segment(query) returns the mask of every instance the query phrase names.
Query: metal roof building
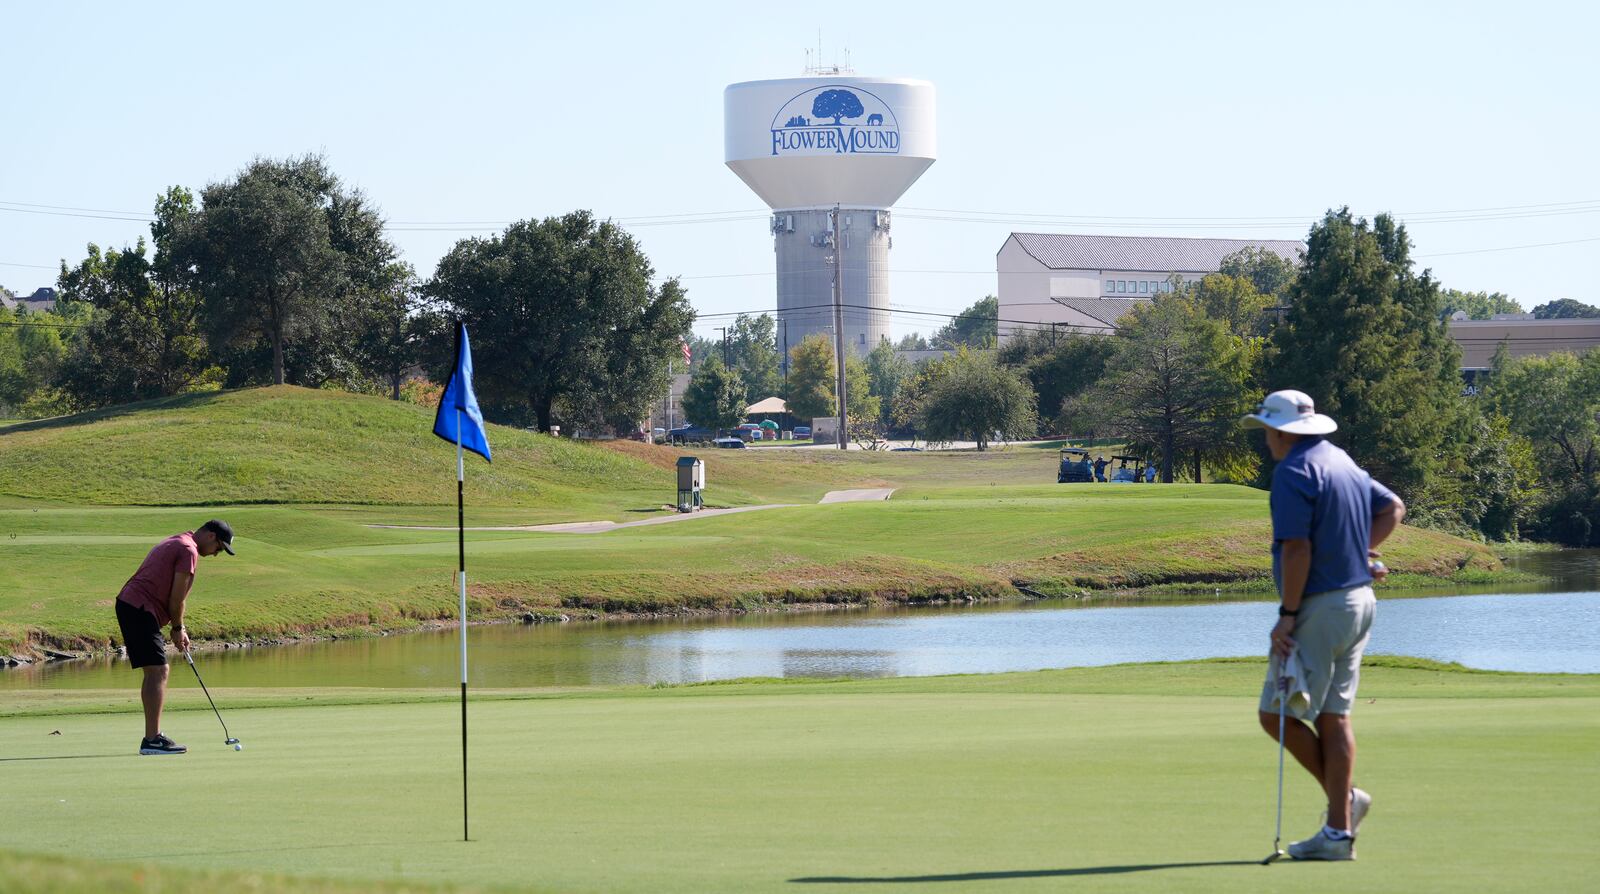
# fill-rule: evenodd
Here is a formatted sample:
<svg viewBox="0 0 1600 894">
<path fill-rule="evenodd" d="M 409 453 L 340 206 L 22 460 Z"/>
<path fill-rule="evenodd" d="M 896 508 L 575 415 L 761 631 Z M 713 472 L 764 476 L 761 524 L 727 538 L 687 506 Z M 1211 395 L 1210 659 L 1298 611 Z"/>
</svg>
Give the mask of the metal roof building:
<svg viewBox="0 0 1600 894">
<path fill-rule="evenodd" d="M 1119 236 L 1067 234 L 1011 233 L 996 256 L 1001 341 L 1031 329 L 1061 328 L 1078 331 L 1107 332 L 1137 303 L 1170 288 L 1169 279 L 1176 274 L 1188 283 L 1218 270 L 1225 257 L 1249 246 L 1263 249 L 1297 264 L 1305 244 L 1292 240 Z"/>
</svg>

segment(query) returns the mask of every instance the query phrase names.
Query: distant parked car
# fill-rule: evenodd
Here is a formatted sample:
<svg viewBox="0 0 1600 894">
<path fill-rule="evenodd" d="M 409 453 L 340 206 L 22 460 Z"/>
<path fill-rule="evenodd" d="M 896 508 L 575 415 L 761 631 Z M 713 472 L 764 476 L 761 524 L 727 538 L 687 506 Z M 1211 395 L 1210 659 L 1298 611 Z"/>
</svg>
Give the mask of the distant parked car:
<svg viewBox="0 0 1600 894">
<path fill-rule="evenodd" d="M 755 441 L 763 439 L 763 432 L 761 426 L 756 423 L 745 423 L 739 425 L 733 434 L 747 441 Z"/>
<path fill-rule="evenodd" d="M 746 445 L 745 441 L 737 437 L 729 437 L 716 438 L 713 442 L 716 448 L 731 449 L 745 449 Z"/>
<path fill-rule="evenodd" d="M 671 443 L 678 444 L 693 442 L 709 441 L 713 438 L 715 433 L 710 429 L 691 425 L 687 425 L 672 429 L 668 433 L 668 438 Z"/>
<path fill-rule="evenodd" d="M 793 435 L 796 440 L 810 440 L 812 436 L 812 430 L 810 426 L 796 426 L 793 430 Z"/>
</svg>

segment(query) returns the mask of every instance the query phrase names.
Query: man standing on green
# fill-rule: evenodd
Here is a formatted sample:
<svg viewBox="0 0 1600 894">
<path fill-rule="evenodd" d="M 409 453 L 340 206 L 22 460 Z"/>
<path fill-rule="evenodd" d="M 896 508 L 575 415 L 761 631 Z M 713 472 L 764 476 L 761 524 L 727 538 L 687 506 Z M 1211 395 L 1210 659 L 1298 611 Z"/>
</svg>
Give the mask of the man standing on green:
<svg viewBox="0 0 1600 894">
<path fill-rule="evenodd" d="M 1278 621 L 1270 633 L 1272 652 L 1284 659 L 1297 654 L 1314 729 L 1297 719 L 1284 726 L 1283 746 L 1320 782 L 1328 798 L 1327 821 L 1317 834 L 1289 845 L 1288 854 L 1298 860 L 1354 860 L 1354 839 L 1373 799 L 1352 784 L 1356 747 L 1350 715 L 1356 695 L 1361 660 L 1375 614 L 1375 598 L 1371 584 L 1386 573 L 1373 552 L 1404 518 L 1405 505 L 1393 492 L 1370 477 L 1343 450 L 1323 439 L 1338 427 L 1332 418 L 1317 412 L 1309 395 L 1286 389 L 1268 395 L 1255 412 L 1242 418 L 1244 426 L 1265 428 L 1266 443 L 1275 461 L 1270 496 L 1273 537 L 1273 572 L 1281 598 Z M 1272 662 L 1259 704 L 1259 720 L 1270 735 L 1277 739 L 1280 721 L 1277 689 Z"/>
<path fill-rule="evenodd" d="M 192 586 L 199 556 L 212 556 L 223 550 L 233 556 L 231 527 L 222 520 L 210 520 L 195 531 L 173 535 L 156 544 L 123 587 L 116 600 L 116 614 L 131 667 L 144 670 L 141 692 L 146 727 L 139 751 L 143 755 L 184 754 L 187 749 L 161 733 L 160 723 L 169 671 L 161 627 L 169 623 L 174 646 L 186 654 L 191 644 L 183 623 L 186 600 Z"/>
</svg>

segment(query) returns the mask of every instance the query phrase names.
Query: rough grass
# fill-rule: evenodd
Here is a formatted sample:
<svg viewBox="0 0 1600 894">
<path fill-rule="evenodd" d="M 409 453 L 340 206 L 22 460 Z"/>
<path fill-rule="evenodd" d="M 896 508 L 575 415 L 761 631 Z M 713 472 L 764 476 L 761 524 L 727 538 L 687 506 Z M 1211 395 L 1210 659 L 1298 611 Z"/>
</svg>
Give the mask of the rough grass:
<svg viewBox="0 0 1600 894">
<path fill-rule="evenodd" d="M 7 811 L 0 874 L 7 892 L 267 890 L 339 892 L 460 884 L 510 891 L 788 892 L 930 885 L 940 890 L 1280 891 L 1583 890 L 1594 876 L 1593 799 L 1600 791 L 1600 676 L 1473 674 L 1430 663 L 1370 662 L 1362 676 L 1358 781 L 1376 796 L 1354 864 L 1257 866 L 1271 844 L 1276 751 L 1253 720 L 1262 661 L 1234 660 L 995 675 L 483 694 L 472 705 L 473 842 L 459 842 L 458 710 L 452 693 L 225 690 L 217 694 L 247 751 L 228 751 L 199 692 L 180 690 L 167 728 L 194 750 L 184 758 L 142 759 L 128 754 L 138 723 L 133 693 L 32 693 L 19 713 L 16 694 L 0 694 L 0 749 L 7 761 Z M 1292 841 L 1315 829 L 1322 802 L 1311 779 L 1292 767 L 1286 779 L 1285 835 Z M 159 836 L 127 820 L 122 803 L 163 805 Z M 97 698 L 118 713 L 85 712 Z"/>
</svg>

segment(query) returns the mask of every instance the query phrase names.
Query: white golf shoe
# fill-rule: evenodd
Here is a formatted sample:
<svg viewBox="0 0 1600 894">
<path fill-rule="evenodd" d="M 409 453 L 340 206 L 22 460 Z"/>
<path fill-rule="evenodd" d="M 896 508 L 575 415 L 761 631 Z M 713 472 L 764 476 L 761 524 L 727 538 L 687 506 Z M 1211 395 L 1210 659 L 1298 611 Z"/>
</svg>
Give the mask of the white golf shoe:
<svg viewBox="0 0 1600 894">
<path fill-rule="evenodd" d="M 1372 798 L 1370 794 L 1361 789 L 1352 787 L 1351 792 L 1351 809 L 1350 813 L 1352 834 L 1358 833 L 1363 820 L 1371 808 Z"/>
<path fill-rule="evenodd" d="M 1291 843 L 1287 849 L 1289 856 L 1296 860 L 1344 861 L 1356 859 L 1353 838 L 1335 840 L 1328 838 L 1320 829 L 1316 834 L 1302 841 Z"/>
</svg>

